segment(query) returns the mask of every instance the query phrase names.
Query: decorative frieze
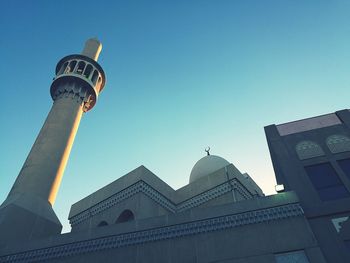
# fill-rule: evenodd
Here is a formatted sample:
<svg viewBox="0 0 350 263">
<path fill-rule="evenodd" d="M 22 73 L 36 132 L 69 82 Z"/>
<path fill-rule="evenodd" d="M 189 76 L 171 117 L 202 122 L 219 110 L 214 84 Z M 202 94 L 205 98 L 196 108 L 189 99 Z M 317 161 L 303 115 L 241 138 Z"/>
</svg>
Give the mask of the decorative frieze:
<svg viewBox="0 0 350 263">
<path fill-rule="evenodd" d="M 88 219 L 93 216 L 102 212 L 112 207 L 136 194 L 141 192 L 150 198 L 165 209 L 173 213 L 180 212 L 199 206 L 209 201 L 229 192 L 233 189 L 238 191 L 245 199 L 253 198 L 253 194 L 248 191 L 237 179 L 232 179 L 232 180 L 217 186 L 209 190 L 178 204 L 175 204 L 170 200 L 153 188 L 143 181 L 140 181 L 117 193 L 86 210 L 70 218 L 70 224 L 73 226 L 78 224 Z"/>
<path fill-rule="evenodd" d="M 296 152 L 300 160 L 302 160 L 316 157 L 325 155 L 325 154 L 321 147 L 317 143 L 310 141 L 302 141 L 297 144 L 295 150 L 296 148 Z"/>
<path fill-rule="evenodd" d="M 350 151 L 350 140 L 347 136 L 341 135 L 332 135 L 327 138 L 326 143 L 329 149 L 332 153 L 339 153 L 343 152 Z"/>
</svg>

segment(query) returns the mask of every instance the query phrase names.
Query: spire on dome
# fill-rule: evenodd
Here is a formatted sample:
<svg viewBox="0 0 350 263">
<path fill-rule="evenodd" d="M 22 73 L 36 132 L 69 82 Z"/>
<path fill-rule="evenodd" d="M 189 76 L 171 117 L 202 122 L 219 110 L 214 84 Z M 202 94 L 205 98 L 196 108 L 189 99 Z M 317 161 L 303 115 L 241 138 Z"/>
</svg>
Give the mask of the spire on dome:
<svg viewBox="0 0 350 263">
<path fill-rule="evenodd" d="M 209 146 L 205 148 L 205 151 L 207 154 L 208 157 L 210 154 L 209 150 L 210 152 L 210 147 Z"/>
</svg>

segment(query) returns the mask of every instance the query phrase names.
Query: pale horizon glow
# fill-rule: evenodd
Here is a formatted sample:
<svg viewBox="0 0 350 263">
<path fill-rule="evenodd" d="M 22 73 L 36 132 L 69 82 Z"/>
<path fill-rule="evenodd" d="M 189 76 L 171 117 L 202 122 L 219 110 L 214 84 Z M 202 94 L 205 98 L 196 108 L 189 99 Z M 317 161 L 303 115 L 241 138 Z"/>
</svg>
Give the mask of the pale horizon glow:
<svg viewBox="0 0 350 263">
<path fill-rule="evenodd" d="M 0 24 L 2 59 L 1 74 L 3 97 L 0 119 L 2 126 L 0 133 L 1 156 L 0 171 L 0 203 L 6 198 L 52 105 L 49 90 L 57 62 L 66 55 L 79 54 L 86 40 L 97 35 L 103 46 L 98 62 L 106 72 L 107 82 L 94 108 L 83 115 L 55 203 L 54 209 L 64 226 L 64 232 L 69 231 L 68 214 L 71 205 L 141 165 L 145 166 L 173 188 L 177 189 L 187 184 L 192 167 L 205 154 L 204 147 L 211 146 L 211 154 L 220 156 L 232 163 L 243 173 L 247 172 L 267 194 L 274 194 L 276 184 L 263 127 L 272 124 L 279 124 L 334 112 L 349 107 L 350 79 L 350 1 L 232 1 L 130 1 L 81 1 L 13 1 L 3 2 Z"/>
</svg>

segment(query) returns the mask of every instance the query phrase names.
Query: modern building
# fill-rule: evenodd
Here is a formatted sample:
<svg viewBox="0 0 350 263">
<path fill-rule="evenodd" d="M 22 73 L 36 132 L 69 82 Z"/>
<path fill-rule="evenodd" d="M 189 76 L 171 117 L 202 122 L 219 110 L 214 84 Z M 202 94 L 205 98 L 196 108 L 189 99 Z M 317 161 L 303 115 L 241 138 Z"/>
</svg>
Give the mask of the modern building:
<svg viewBox="0 0 350 263">
<path fill-rule="evenodd" d="M 260 188 L 248 174 L 240 172 L 234 165 L 223 158 L 209 153 L 195 164 L 189 177 L 189 183 L 176 191 L 143 166 L 139 167 L 72 205 L 69 218 L 72 229 L 70 233 L 61 234 L 61 225 L 52 208 L 82 113 L 93 107 L 105 83 L 105 76 L 97 61 L 102 46 L 95 38 L 88 41 L 82 55 L 71 55 L 64 58 L 57 65 L 55 78 L 51 87 L 51 95 L 54 101 L 52 108 L 14 185 L 6 199 L 0 207 L 0 262 L 172 262 L 279 263 L 295 262 L 302 263 L 349 262 L 350 236 L 348 224 L 349 213 L 350 167 L 350 113 L 346 110 L 327 115 L 280 125 L 272 125 L 265 128 L 280 193 L 266 197 Z"/>
<path fill-rule="evenodd" d="M 350 110 L 342 110 L 334 113 L 279 125 L 273 125 L 265 127 L 265 131 L 278 184 L 283 184 L 286 191 L 295 191 L 299 199 L 311 228 L 328 262 L 350 262 L 350 223 L 349 219 L 350 213 Z"/>
</svg>

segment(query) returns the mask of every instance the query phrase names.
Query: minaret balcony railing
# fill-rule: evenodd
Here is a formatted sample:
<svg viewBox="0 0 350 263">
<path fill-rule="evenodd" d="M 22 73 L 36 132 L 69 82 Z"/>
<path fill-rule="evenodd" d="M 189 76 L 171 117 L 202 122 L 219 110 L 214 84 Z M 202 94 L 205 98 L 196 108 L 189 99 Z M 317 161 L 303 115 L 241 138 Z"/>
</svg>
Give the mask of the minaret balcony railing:
<svg viewBox="0 0 350 263">
<path fill-rule="evenodd" d="M 101 83 L 102 79 L 102 77 L 97 68 L 93 65 L 83 60 L 72 59 L 65 62 L 61 67 L 58 73 L 55 78 L 56 79 L 61 76 L 64 75 L 82 76 L 83 77 L 88 81 L 90 82 L 92 86 L 96 86 L 96 85 Z"/>
<path fill-rule="evenodd" d="M 99 94 L 102 90 L 104 86 L 105 82 L 105 77 L 104 73 L 102 69 L 97 62 L 93 60 L 88 57 L 81 55 L 71 55 L 62 59 L 58 64 L 56 68 L 56 75 L 53 80 L 51 88 L 51 95 L 54 101 L 55 100 L 62 97 L 63 93 L 73 94 L 73 97 L 77 97 L 81 98 L 84 103 L 84 111 L 88 111 L 95 105 L 97 98 Z M 78 88 L 72 89 L 73 86 L 69 85 L 70 88 L 68 90 L 66 83 L 72 81 L 83 84 Z M 80 95 L 84 93 L 85 94 L 83 97 Z"/>
</svg>

